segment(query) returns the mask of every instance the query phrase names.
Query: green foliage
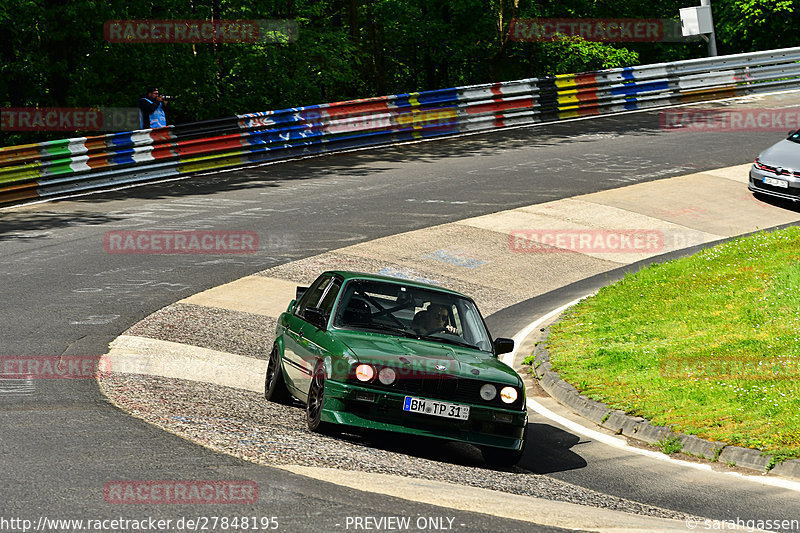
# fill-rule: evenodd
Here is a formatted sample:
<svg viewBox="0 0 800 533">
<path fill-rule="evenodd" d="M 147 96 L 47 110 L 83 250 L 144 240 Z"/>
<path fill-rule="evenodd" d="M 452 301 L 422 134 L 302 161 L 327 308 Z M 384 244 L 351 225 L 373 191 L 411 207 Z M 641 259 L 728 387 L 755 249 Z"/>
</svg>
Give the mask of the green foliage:
<svg viewBox="0 0 800 533">
<path fill-rule="evenodd" d="M 567 0 L 551 3 L 508 0 L 163 0 L 159 2 L 128 2 L 121 0 L 4 0 L 0 5 L 0 107 L 57 106 L 134 106 L 147 85 L 154 84 L 178 98 L 168 107 L 168 122 L 179 123 L 243 113 L 348 99 L 698 57 L 705 54 L 705 43 L 591 43 L 574 37 L 550 43 L 513 42 L 508 37 L 509 22 L 515 17 L 602 18 L 675 18 L 686 0 L 625 0 Z M 299 26 L 299 38 L 293 43 L 166 44 L 110 43 L 103 38 L 104 21 L 122 19 L 213 19 L 293 19 Z M 714 0 L 714 11 L 721 53 L 798 45 L 800 34 L 797 0 Z M 5 145 L 67 137 L 69 133 L 37 134 L 0 132 L 0 143 Z"/>
<path fill-rule="evenodd" d="M 591 396 L 613 407 L 703 438 L 752 448 L 787 457 L 800 457 L 800 399 L 797 378 L 800 372 L 800 260 L 800 228 L 793 228 L 736 239 L 692 256 L 652 266 L 629 275 L 573 307 L 571 313 L 553 326 L 548 340 L 551 361 L 563 379 L 591 391 Z"/>
<path fill-rule="evenodd" d="M 720 53 L 732 53 L 763 50 L 767 49 L 800 46 L 800 6 L 796 0 L 726 0 L 713 2 L 713 10 Z"/>
<path fill-rule="evenodd" d="M 666 436 L 655 443 L 660 448 L 663 453 L 668 455 L 678 453 L 682 450 L 683 446 L 680 437 L 672 435 L 674 436 Z"/>
</svg>

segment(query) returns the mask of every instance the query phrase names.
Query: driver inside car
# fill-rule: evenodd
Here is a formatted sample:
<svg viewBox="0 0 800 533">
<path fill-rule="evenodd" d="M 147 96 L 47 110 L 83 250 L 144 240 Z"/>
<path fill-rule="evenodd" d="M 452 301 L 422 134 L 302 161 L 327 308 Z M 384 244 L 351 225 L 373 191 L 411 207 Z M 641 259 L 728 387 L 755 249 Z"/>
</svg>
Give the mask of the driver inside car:
<svg viewBox="0 0 800 533">
<path fill-rule="evenodd" d="M 419 311 L 414 317 L 412 327 L 417 334 L 424 335 L 428 335 L 439 332 L 444 332 L 457 335 L 458 333 L 456 328 L 449 324 L 449 314 L 446 306 L 441 304 L 430 304 L 426 310 Z"/>
</svg>

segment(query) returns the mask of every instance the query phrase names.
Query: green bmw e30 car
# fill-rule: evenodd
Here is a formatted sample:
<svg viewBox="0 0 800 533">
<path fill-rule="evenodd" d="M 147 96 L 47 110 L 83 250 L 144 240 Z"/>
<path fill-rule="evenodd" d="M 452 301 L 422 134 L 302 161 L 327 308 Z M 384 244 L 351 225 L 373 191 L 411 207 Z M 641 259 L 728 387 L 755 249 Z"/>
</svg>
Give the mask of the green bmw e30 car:
<svg viewBox="0 0 800 533">
<path fill-rule="evenodd" d="M 513 339 L 492 339 L 473 300 L 457 292 L 410 280 L 344 271 L 331 271 L 321 274 L 310 287 L 297 287 L 297 298 L 279 318 L 265 379 L 265 398 L 277 402 L 289 402 L 293 397 L 306 404 L 307 421 L 310 431 L 334 430 L 337 424 L 463 441 L 478 446 L 488 464 L 516 465 L 524 447 L 527 423 L 524 383 L 518 374 L 496 357 L 513 350 Z"/>
</svg>

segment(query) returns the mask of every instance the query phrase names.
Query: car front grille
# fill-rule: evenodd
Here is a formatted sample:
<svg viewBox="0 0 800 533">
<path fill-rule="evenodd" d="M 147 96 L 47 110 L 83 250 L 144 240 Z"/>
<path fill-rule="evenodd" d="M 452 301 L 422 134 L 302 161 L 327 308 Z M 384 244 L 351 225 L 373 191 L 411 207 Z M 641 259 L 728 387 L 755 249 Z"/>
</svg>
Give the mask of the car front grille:
<svg viewBox="0 0 800 533">
<path fill-rule="evenodd" d="M 783 195 L 787 195 L 798 196 L 798 190 L 793 187 L 786 188 L 769 185 L 764 183 L 760 180 L 751 180 L 751 184 L 756 190 L 760 190 L 772 192 L 779 193 Z"/>
<path fill-rule="evenodd" d="M 384 385 L 376 380 L 367 384 L 354 379 L 351 380 L 355 383 L 362 386 L 366 385 L 374 389 L 441 400 L 483 405 L 508 409 L 520 409 L 523 402 L 522 391 L 517 389 L 518 397 L 516 401 L 511 404 L 503 403 L 499 396 L 502 385 L 495 384 L 498 390 L 495 398 L 490 401 L 483 400 L 480 395 L 480 388 L 488 381 L 460 378 L 446 374 L 420 373 L 416 372 L 413 377 L 404 377 L 400 375 L 396 381 L 390 385 Z"/>
<path fill-rule="evenodd" d="M 800 171 L 794 171 L 789 169 L 781 168 L 779 172 L 777 167 L 765 164 L 759 161 L 756 161 L 755 165 L 757 169 L 768 171 L 774 174 L 779 175 L 788 176 L 792 176 L 800 178 Z"/>
</svg>

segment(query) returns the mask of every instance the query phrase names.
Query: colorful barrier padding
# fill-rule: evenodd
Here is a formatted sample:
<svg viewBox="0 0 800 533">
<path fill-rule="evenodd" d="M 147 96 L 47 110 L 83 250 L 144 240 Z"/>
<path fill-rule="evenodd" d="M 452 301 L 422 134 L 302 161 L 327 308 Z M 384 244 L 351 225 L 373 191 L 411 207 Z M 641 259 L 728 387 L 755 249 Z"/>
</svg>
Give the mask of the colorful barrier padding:
<svg viewBox="0 0 800 533">
<path fill-rule="evenodd" d="M 0 148 L 0 203 L 14 203 L 222 168 L 320 153 L 571 118 L 682 104 L 692 102 L 797 88 L 800 84 L 800 47 L 676 62 L 428 91 L 246 114 L 232 117 L 155 129 Z"/>
</svg>

